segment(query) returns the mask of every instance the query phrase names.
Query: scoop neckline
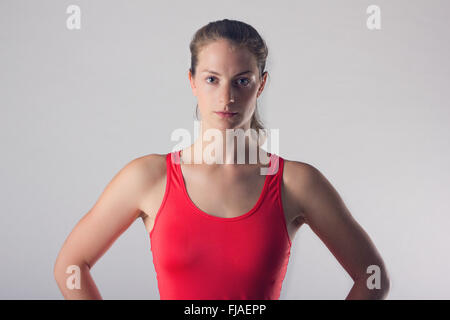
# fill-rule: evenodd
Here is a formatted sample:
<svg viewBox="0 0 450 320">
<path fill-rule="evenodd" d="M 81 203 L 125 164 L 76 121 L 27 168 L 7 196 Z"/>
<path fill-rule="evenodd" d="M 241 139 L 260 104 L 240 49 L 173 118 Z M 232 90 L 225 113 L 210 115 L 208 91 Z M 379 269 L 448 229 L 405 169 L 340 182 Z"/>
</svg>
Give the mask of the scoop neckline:
<svg viewBox="0 0 450 320">
<path fill-rule="evenodd" d="M 188 194 L 183 175 L 181 168 L 181 153 L 182 149 L 177 151 L 178 159 L 177 170 L 180 176 L 181 180 L 182 189 L 185 197 L 187 201 L 193 209 L 195 213 L 199 214 L 202 216 L 213 220 L 225 222 L 229 222 L 241 220 L 251 216 L 260 206 L 264 198 L 266 191 L 268 183 L 269 178 L 270 174 L 266 174 L 263 187 L 258 199 L 254 206 L 250 210 L 245 213 L 235 217 L 228 218 L 224 217 L 220 217 L 209 214 L 199 208 L 192 200 Z M 269 168 L 272 164 L 273 154 L 269 152 L 270 156 Z"/>
</svg>

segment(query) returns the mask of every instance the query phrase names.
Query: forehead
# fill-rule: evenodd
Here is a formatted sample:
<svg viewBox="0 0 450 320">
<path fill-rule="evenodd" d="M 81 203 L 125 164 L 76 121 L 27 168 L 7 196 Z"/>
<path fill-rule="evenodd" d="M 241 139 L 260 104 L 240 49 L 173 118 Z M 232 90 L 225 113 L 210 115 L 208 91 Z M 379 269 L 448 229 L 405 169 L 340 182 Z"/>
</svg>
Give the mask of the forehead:
<svg viewBox="0 0 450 320">
<path fill-rule="evenodd" d="M 244 47 L 240 47 L 234 46 L 226 40 L 217 40 L 202 48 L 199 53 L 198 62 L 200 68 L 210 68 L 216 71 L 221 71 L 215 69 L 221 69 L 225 70 L 230 69 L 239 69 L 238 72 L 242 69 L 248 69 L 252 70 L 257 69 L 256 59 L 250 51 Z"/>
</svg>

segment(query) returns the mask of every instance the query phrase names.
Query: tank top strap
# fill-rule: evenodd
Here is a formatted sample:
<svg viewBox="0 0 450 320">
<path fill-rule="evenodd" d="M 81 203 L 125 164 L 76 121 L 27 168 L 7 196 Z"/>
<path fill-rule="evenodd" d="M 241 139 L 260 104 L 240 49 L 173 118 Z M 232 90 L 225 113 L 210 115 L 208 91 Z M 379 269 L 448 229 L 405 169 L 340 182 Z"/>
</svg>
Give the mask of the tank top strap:
<svg viewBox="0 0 450 320">
<path fill-rule="evenodd" d="M 180 156 L 181 150 L 176 150 L 178 151 L 173 151 L 167 154 L 168 158 L 170 155 L 170 159 L 169 159 L 172 164 L 180 164 L 181 160 Z"/>
<path fill-rule="evenodd" d="M 275 176 L 277 177 L 279 175 L 280 163 L 281 165 L 283 160 L 279 155 L 272 153 L 270 155 L 270 167 L 266 168 L 266 170 L 265 172 L 269 175 Z"/>
<path fill-rule="evenodd" d="M 270 166 L 266 168 L 261 168 L 261 174 L 272 176 L 272 179 L 278 180 L 282 175 L 283 165 L 284 159 L 278 155 L 270 152 Z M 166 154 L 166 159 L 167 167 L 175 174 L 179 172 L 176 169 L 175 165 L 180 165 L 181 161 L 181 149 L 176 151 L 170 152 Z M 281 173 L 280 171 L 281 168 Z"/>
<path fill-rule="evenodd" d="M 167 177 L 168 181 L 174 182 L 173 181 L 173 180 L 177 180 L 177 175 L 178 171 L 176 167 L 177 164 L 180 164 L 180 151 L 173 151 L 166 154 L 166 159 Z"/>
<path fill-rule="evenodd" d="M 271 154 L 270 159 L 270 167 L 264 168 L 265 172 L 260 174 L 267 174 L 267 194 L 265 195 L 268 199 L 269 202 L 276 205 L 280 205 L 281 187 L 283 168 L 284 159 L 276 154 Z"/>
<path fill-rule="evenodd" d="M 282 181 L 284 159 L 278 155 L 270 152 L 270 167 L 265 167 L 260 169 L 260 174 L 266 175 L 267 183 L 266 181 L 267 187 L 263 189 L 263 198 L 268 197 L 273 198 L 274 202 L 278 202 L 277 198 L 281 196 L 281 179 Z M 171 185 L 172 189 L 182 192 L 184 187 L 184 179 L 179 168 L 181 161 L 181 150 L 170 152 L 166 156 L 167 170 L 167 182 Z"/>
<path fill-rule="evenodd" d="M 278 155 L 274 154 L 274 160 L 273 158 L 274 164 L 272 167 L 273 167 L 275 179 L 276 179 L 278 183 L 280 183 L 282 179 L 283 175 L 284 163 L 284 158 Z"/>
</svg>

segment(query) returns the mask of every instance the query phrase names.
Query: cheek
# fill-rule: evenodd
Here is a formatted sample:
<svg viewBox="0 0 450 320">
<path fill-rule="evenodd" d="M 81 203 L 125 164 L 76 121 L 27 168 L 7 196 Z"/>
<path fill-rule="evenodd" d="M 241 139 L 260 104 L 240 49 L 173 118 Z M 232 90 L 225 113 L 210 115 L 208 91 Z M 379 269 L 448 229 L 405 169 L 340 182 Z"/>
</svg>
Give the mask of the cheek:
<svg viewBox="0 0 450 320">
<path fill-rule="evenodd" d="M 241 90 L 241 95 L 244 99 L 244 97 L 247 99 L 251 99 L 255 97 L 255 99 L 257 94 L 258 88 L 259 87 L 255 84 L 252 84 L 251 86 Z"/>
<path fill-rule="evenodd" d="M 248 90 L 246 91 L 241 93 L 240 97 L 240 101 L 246 105 L 247 105 L 247 109 L 252 109 L 254 104 L 255 104 L 257 98 L 256 93 L 257 95 L 257 90 Z"/>
<path fill-rule="evenodd" d="M 211 97 L 214 93 L 214 89 L 210 86 L 202 84 L 197 87 L 197 93 L 198 97 L 202 97 L 202 99 L 206 99 L 211 98 Z"/>
<path fill-rule="evenodd" d="M 255 83 L 249 87 L 245 88 L 236 89 L 235 94 L 238 101 L 245 103 L 252 103 L 252 100 L 256 99 L 258 87 Z M 216 95 L 218 92 L 217 87 L 211 85 L 205 84 L 197 84 L 197 98 L 200 100 L 207 101 L 216 99 Z"/>
</svg>

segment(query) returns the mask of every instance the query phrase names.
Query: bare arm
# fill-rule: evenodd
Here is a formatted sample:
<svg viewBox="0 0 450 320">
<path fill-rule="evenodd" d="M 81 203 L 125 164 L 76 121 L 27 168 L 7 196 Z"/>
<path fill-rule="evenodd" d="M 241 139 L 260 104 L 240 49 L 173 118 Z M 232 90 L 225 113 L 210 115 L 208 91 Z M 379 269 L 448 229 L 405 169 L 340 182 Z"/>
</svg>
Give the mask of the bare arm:
<svg viewBox="0 0 450 320">
<path fill-rule="evenodd" d="M 300 207 L 302 208 L 303 218 L 316 235 L 320 238 L 355 282 L 346 299 L 384 299 L 389 290 L 389 277 L 382 258 L 368 235 L 353 217 L 336 190 L 318 169 L 308 164 L 296 162 L 295 188 Z M 366 282 L 370 276 L 369 282 L 373 283 L 373 270 L 369 274 L 367 268 L 372 265 L 379 266 L 380 288 L 369 289 Z"/>
<path fill-rule="evenodd" d="M 89 271 L 98 260 L 112 245 L 115 241 L 141 214 L 140 203 L 144 193 L 152 179 L 145 169 L 145 162 L 139 158 L 130 162 L 118 172 L 106 187 L 93 207 L 77 224 L 64 242 L 54 265 L 54 276 L 59 288 L 65 299 L 103 299 Z M 67 279 L 72 275 L 65 272 L 69 266 L 79 266 L 81 288 L 69 288 L 66 284 Z"/>
</svg>

